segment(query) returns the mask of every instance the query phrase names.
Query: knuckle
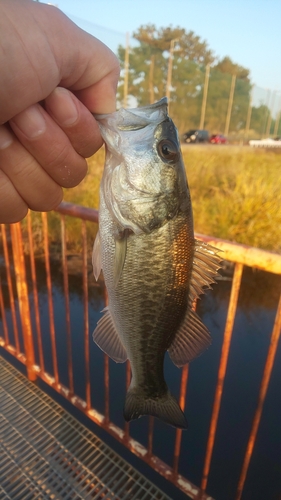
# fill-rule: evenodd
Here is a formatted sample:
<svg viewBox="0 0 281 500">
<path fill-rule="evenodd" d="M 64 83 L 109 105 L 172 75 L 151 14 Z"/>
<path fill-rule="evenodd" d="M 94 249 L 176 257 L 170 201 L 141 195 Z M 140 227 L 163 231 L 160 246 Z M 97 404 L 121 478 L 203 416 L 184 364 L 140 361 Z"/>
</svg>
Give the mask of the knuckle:
<svg viewBox="0 0 281 500">
<path fill-rule="evenodd" d="M 92 138 L 88 138 L 82 139 L 80 143 L 77 147 L 76 149 L 77 153 L 85 158 L 88 158 L 93 155 L 99 150 L 103 143 L 101 137 L 96 138 L 96 137 Z"/>
<path fill-rule="evenodd" d="M 45 164 L 48 169 L 56 171 L 58 167 L 68 162 L 69 158 L 71 154 L 71 148 L 70 144 L 65 144 L 61 145 L 55 144 L 53 147 L 46 151 L 46 155 L 44 159 Z"/>
</svg>

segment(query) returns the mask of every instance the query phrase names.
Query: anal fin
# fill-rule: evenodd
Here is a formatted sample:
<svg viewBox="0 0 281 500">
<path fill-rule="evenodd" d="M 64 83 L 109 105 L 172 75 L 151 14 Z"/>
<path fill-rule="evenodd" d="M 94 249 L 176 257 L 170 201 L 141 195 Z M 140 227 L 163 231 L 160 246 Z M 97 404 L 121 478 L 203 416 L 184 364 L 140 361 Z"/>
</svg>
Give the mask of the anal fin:
<svg viewBox="0 0 281 500">
<path fill-rule="evenodd" d="M 93 338 L 95 342 L 101 349 L 103 351 L 117 363 L 122 363 L 126 361 L 128 357 L 126 350 L 122 343 L 117 331 L 113 320 L 108 307 L 103 310 L 104 314 L 98 322 L 93 334 Z"/>
<path fill-rule="evenodd" d="M 211 343 L 211 337 L 207 328 L 202 322 L 196 312 L 189 308 L 184 320 L 168 350 L 171 359 L 177 367 L 181 367 L 191 361 L 202 353 Z"/>
</svg>

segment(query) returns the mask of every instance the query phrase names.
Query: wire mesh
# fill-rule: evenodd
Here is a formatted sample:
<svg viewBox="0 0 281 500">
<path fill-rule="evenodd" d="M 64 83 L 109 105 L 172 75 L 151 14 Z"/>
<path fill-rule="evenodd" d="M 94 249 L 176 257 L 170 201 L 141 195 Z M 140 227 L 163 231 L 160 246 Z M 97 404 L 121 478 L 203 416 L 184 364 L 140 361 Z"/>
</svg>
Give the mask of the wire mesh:
<svg viewBox="0 0 281 500">
<path fill-rule="evenodd" d="M 87 499 L 170 500 L 167 496 L 86 428 L 76 420 L 46 394 L 29 382 L 0 356 L 0 495 L 0 499 L 70 499 Z"/>
</svg>

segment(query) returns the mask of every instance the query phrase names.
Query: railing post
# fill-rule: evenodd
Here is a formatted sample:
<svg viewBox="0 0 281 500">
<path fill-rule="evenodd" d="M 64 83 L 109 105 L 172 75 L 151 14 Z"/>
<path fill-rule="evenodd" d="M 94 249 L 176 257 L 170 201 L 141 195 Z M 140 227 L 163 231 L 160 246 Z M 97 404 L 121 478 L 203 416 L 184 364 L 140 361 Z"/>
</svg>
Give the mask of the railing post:
<svg viewBox="0 0 281 500">
<path fill-rule="evenodd" d="M 254 447 L 259 426 L 264 404 L 273 367 L 276 354 L 281 333 L 281 294 L 280 296 L 279 301 L 269 347 L 259 394 L 257 408 L 254 417 L 252 427 L 249 438 L 244 459 L 240 477 L 239 480 L 235 500 L 240 500 L 241 498 L 248 470 Z"/>
<path fill-rule="evenodd" d="M 208 438 L 201 486 L 202 491 L 205 492 L 207 486 L 213 450 L 217 427 L 218 420 L 225 377 L 228 360 L 230 346 L 236 313 L 241 282 L 243 269 L 243 264 L 237 263 L 235 265 L 231 292 L 228 310 L 225 329 L 220 362 L 218 372 L 217 384 L 215 394 Z"/>
<path fill-rule="evenodd" d="M 35 363 L 34 348 L 31 323 L 28 292 L 26 277 L 24 257 L 23 248 L 21 227 L 20 223 L 11 224 L 11 233 L 13 256 L 17 291 L 20 317 L 22 328 L 23 337 L 26 360 L 27 375 L 29 380 L 34 381 L 38 378 L 37 377 L 34 367 Z"/>
</svg>

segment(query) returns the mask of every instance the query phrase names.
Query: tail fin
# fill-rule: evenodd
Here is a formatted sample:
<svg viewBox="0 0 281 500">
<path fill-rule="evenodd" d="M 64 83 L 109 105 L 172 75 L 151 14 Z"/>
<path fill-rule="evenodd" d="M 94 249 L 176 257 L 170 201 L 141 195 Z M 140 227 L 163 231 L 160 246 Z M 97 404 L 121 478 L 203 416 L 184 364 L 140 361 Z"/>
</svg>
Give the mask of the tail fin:
<svg viewBox="0 0 281 500">
<path fill-rule="evenodd" d="M 144 398 L 143 393 L 135 387 L 133 389 L 129 389 L 126 395 L 124 410 L 124 417 L 126 421 L 133 420 L 145 415 L 152 415 L 175 427 L 183 429 L 187 429 L 187 422 L 184 414 L 180 408 L 175 398 L 168 392 L 160 398 Z"/>
</svg>

